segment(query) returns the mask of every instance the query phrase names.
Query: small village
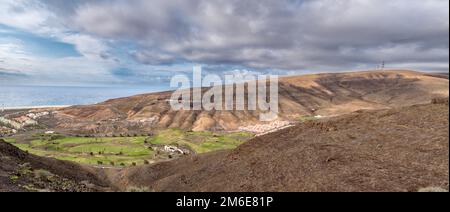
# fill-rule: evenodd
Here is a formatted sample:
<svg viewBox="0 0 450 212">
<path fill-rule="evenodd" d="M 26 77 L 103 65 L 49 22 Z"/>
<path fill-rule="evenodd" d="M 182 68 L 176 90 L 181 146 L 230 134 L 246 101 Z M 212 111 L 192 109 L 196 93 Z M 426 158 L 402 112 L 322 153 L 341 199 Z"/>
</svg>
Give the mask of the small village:
<svg viewBox="0 0 450 212">
<path fill-rule="evenodd" d="M 260 124 L 242 127 L 239 128 L 239 131 L 250 132 L 256 134 L 256 136 L 258 136 L 275 131 L 283 129 L 288 127 L 293 126 L 293 123 L 289 121 L 275 121 L 268 124 Z"/>
<path fill-rule="evenodd" d="M 38 111 L 34 112 L 32 111 L 24 113 L 23 111 L 19 111 L 21 112 L 17 112 L 8 114 L 1 114 L 0 119 L 0 137 L 10 136 L 15 134 L 27 127 L 33 126 L 37 126 L 39 124 L 38 121 L 40 118 L 51 115 L 53 113 L 49 111 Z"/>
</svg>

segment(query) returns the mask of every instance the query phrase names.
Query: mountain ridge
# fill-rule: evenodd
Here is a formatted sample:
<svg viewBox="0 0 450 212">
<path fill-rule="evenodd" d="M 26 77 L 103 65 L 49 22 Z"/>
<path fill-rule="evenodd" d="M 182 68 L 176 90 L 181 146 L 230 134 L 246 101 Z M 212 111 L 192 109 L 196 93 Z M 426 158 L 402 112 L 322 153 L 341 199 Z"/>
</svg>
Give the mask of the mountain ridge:
<svg viewBox="0 0 450 212">
<path fill-rule="evenodd" d="M 360 111 L 350 114 L 322 120 L 311 121 L 253 139 L 234 150 L 224 151 L 190 157 L 177 160 L 123 170 L 110 179 L 119 187 L 144 186 L 154 191 L 185 192 L 201 191 L 214 192 L 220 191 L 271 192 L 304 191 L 309 192 L 358 191 L 387 191 L 416 192 L 424 188 L 434 187 L 449 190 L 448 171 L 448 134 L 448 99 L 431 104 L 409 106 L 401 108 L 370 111 Z"/>
<path fill-rule="evenodd" d="M 399 70 L 401 71 L 374 71 L 308 75 L 292 77 L 284 77 L 279 79 L 279 104 L 280 110 L 279 119 L 283 121 L 295 121 L 304 116 L 335 116 L 349 113 L 363 109 L 382 109 L 427 103 L 431 99 L 441 97 L 448 97 L 448 79 L 431 76 L 424 73 Z M 169 100 L 172 92 L 160 92 L 110 100 L 98 104 L 85 106 L 75 106 L 58 110 L 56 116 L 58 121 L 56 127 L 64 129 L 78 129 L 80 133 L 103 134 L 110 134 L 114 132 L 130 133 L 134 132 L 151 131 L 155 129 L 176 128 L 198 131 L 235 131 L 242 127 L 261 124 L 258 118 L 261 111 L 183 111 L 175 111 L 170 108 Z"/>
</svg>

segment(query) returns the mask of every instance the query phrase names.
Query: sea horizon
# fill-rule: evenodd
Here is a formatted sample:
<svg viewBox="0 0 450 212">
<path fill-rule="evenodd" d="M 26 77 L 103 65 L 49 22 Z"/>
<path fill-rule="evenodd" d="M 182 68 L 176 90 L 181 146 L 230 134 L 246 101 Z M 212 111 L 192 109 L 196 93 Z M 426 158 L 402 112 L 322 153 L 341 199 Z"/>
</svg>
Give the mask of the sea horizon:
<svg viewBox="0 0 450 212">
<path fill-rule="evenodd" d="M 123 87 L 107 86 L 72 86 L 48 85 L 0 85 L 0 109 L 18 109 L 31 108 L 54 107 L 64 107 L 76 105 L 85 105 L 94 104 L 113 99 L 127 97 L 135 95 L 159 92 L 167 91 L 171 88 L 163 86 L 127 86 Z"/>
</svg>

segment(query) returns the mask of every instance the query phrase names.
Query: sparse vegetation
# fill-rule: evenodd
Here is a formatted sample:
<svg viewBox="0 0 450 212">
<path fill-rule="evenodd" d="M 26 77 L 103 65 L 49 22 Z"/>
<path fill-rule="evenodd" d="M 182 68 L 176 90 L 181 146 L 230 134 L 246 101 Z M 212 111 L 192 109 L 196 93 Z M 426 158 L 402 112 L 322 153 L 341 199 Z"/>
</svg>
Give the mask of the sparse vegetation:
<svg viewBox="0 0 450 212">
<path fill-rule="evenodd" d="M 299 122 L 303 123 L 305 122 L 317 120 L 317 118 L 313 116 L 301 116 L 298 118 Z"/>
<path fill-rule="evenodd" d="M 70 181 L 57 175 L 63 173 L 73 181 L 87 178 L 95 184 L 85 183 L 90 185 L 108 186 L 109 174 L 121 173 L 121 189 L 125 185 L 146 185 L 150 187 L 131 187 L 125 190 L 132 192 L 148 192 L 154 189 L 169 190 L 188 190 L 279 191 L 283 189 L 290 191 L 414 191 L 425 192 L 448 192 L 448 98 L 431 100 L 430 96 L 448 95 L 448 80 L 423 79 L 422 75 L 409 73 L 371 73 L 362 75 L 353 73 L 346 76 L 325 75 L 302 80 L 291 79 L 281 84 L 281 114 L 293 121 L 304 123 L 322 117 L 310 115 L 299 117 L 307 111 L 327 115 L 334 118 L 320 120 L 317 124 L 300 124 L 278 132 L 259 136 L 237 151 L 228 151 L 180 160 L 166 162 L 162 165 L 137 167 L 123 170 L 103 166 L 136 166 L 183 156 L 185 150 L 200 153 L 235 148 L 254 135 L 247 133 L 194 132 L 196 130 L 235 130 L 237 126 L 252 124 L 245 121 L 256 117 L 256 113 L 237 113 L 224 111 L 206 118 L 196 112 L 177 113 L 167 108 L 167 100 L 150 95 L 143 98 L 122 98 L 94 106 L 72 107 L 58 111 L 53 119 L 46 120 L 40 128 L 22 129 L 6 140 L 24 151 L 12 151 L 8 147 L 0 157 L 0 180 L 32 191 L 38 191 L 40 183 L 47 190 L 49 183 L 58 183 L 56 187 L 50 186 L 48 190 L 65 191 L 75 187 L 77 192 L 85 190 L 85 186 L 70 186 Z M 156 115 L 155 123 L 192 129 L 198 124 L 194 131 L 186 131 L 179 129 L 168 129 L 139 136 L 139 131 L 148 130 L 147 118 Z M 24 152 L 32 154 L 76 162 L 102 166 L 84 170 L 82 166 L 29 155 Z M 32 135 L 34 130 L 45 131 L 47 123 L 52 123 L 47 127 L 80 134 L 69 135 L 50 133 Z M 108 169 L 97 178 L 95 170 Z M 417 105 L 413 107 L 396 108 L 400 105 Z M 339 118 L 333 115 L 353 113 Z M 434 105 L 420 105 L 429 100 Z M 105 120 L 97 123 L 93 119 L 101 118 Z M 333 96 L 327 94 L 329 89 Z M 393 106 L 391 110 L 384 109 Z M 45 168 L 52 171 L 38 169 Z"/>
<path fill-rule="evenodd" d="M 432 100 L 432 104 L 449 104 L 449 98 L 433 98 Z"/>
<path fill-rule="evenodd" d="M 97 191 L 99 190 L 97 184 L 90 187 L 87 186 L 78 182 L 80 178 L 78 178 L 79 174 L 84 171 L 78 168 L 78 166 L 67 163 L 61 163 L 50 159 L 24 154 L 25 153 L 0 139 L 0 161 L 0 192 L 7 191 L 22 192 L 26 191 L 31 192 L 74 192 Z M 68 178 L 53 173 L 61 173 Z"/>
<path fill-rule="evenodd" d="M 133 166 L 149 164 L 149 161 L 156 161 L 160 159 L 176 158 L 168 153 L 152 147 L 152 145 L 169 145 L 179 147 L 190 150 L 197 153 L 203 153 L 220 150 L 235 148 L 254 136 L 249 133 L 223 133 L 201 132 L 187 132 L 177 129 L 167 129 L 160 132 L 151 137 L 142 136 L 140 137 L 127 137 L 123 134 L 124 137 L 101 137 L 87 136 L 73 137 L 56 134 L 49 135 L 45 134 L 37 134 L 33 135 L 30 141 L 8 139 L 7 141 L 23 150 L 36 155 L 56 158 L 56 159 L 72 161 L 79 163 L 94 165 L 102 165 L 114 166 L 117 164 L 121 166 Z"/>
<path fill-rule="evenodd" d="M 47 180 L 53 176 L 54 175 L 50 172 L 46 170 L 40 169 L 39 170 L 35 170 L 34 173 L 35 178 L 41 179 L 43 180 Z"/>
<path fill-rule="evenodd" d="M 139 192 L 143 193 L 147 192 L 151 192 L 151 190 L 147 187 L 138 187 L 132 186 L 128 188 L 127 187 L 126 192 Z"/>
<path fill-rule="evenodd" d="M 52 141 L 65 138 L 65 136 L 61 134 L 56 133 L 52 134 L 38 133 L 40 134 L 36 134 L 32 136 L 35 138 L 41 140 Z"/>
<path fill-rule="evenodd" d="M 149 159 L 153 156 L 153 152 L 146 147 L 143 142 L 146 137 L 118 138 L 109 137 L 97 138 L 73 137 L 61 137 L 57 139 L 50 140 L 46 138 L 33 136 L 31 141 L 22 141 L 18 142 L 13 139 L 9 139 L 8 142 L 18 147 L 24 151 L 28 151 L 32 154 L 42 156 L 51 157 L 62 160 L 67 160 L 92 165 L 109 164 L 130 164 L 135 161 L 138 164 L 143 164 L 143 160 Z"/>
<path fill-rule="evenodd" d="M 427 188 L 422 188 L 417 191 L 420 192 L 450 192 L 442 188 L 438 187 L 425 187 Z"/>
<path fill-rule="evenodd" d="M 221 150 L 229 149 L 233 149 L 242 144 L 254 136 L 252 133 L 243 132 L 231 133 L 224 133 L 202 132 L 187 132 L 177 129 L 166 129 L 168 130 L 161 131 L 156 135 L 152 137 L 147 142 L 154 145 L 171 145 L 175 146 L 186 147 L 198 153 L 204 153 Z"/>
<path fill-rule="evenodd" d="M 14 176 L 10 176 L 10 180 L 14 183 L 16 183 L 19 179 L 20 178 L 16 175 L 12 175 Z"/>
</svg>

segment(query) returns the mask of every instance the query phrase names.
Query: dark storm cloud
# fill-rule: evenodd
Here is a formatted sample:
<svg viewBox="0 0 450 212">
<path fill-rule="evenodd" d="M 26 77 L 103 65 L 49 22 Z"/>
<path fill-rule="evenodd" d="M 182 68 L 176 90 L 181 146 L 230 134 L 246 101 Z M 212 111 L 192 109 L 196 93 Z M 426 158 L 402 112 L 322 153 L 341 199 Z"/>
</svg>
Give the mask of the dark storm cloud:
<svg viewBox="0 0 450 212">
<path fill-rule="evenodd" d="M 318 0 L 312 1 L 274 0 L 166 0 L 162 1 L 150 0 L 135 0 L 69 1 L 43 0 L 41 1 L 58 11 L 68 14 L 76 29 L 108 39 L 132 40 L 137 43 L 141 49 L 131 55 L 138 61 L 147 64 L 164 64 L 175 63 L 180 60 L 213 65 L 239 65 L 252 68 L 293 70 L 314 69 L 342 69 L 374 66 L 382 61 L 386 61 L 394 66 L 421 64 L 416 67 L 443 67 L 448 69 L 449 55 L 449 2 L 445 0 Z"/>
</svg>

